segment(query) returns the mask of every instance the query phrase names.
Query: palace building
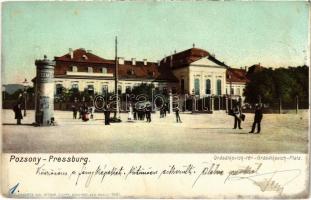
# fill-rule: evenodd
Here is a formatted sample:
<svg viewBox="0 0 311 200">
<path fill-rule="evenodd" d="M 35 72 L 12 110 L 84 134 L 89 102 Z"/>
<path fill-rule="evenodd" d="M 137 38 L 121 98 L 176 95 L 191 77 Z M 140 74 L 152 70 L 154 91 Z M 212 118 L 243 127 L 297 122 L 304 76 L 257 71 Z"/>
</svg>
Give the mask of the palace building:
<svg viewBox="0 0 311 200">
<path fill-rule="evenodd" d="M 155 88 L 164 92 L 172 91 L 174 93 L 194 95 L 201 97 L 210 96 L 220 96 L 230 94 L 237 97 L 242 96 L 247 81 L 246 74 L 246 70 L 242 69 L 231 68 L 223 62 L 220 61 L 205 50 L 193 47 L 184 51 L 175 53 L 162 59 L 158 62 L 151 62 L 146 59 L 139 61 L 134 58 L 127 60 L 122 57 L 117 58 L 118 66 L 118 90 L 123 93 L 129 91 L 134 87 L 143 83 L 154 84 Z M 75 88 L 81 91 L 88 91 L 95 94 L 102 94 L 106 92 L 114 92 L 114 84 L 115 60 L 110 59 L 106 59 L 92 53 L 91 51 L 82 48 L 74 50 L 70 49 L 68 53 L 59 57 L 55 57 L 55 96 L 59 93 L 61 88 L 71 89 Z"/>
</svg>

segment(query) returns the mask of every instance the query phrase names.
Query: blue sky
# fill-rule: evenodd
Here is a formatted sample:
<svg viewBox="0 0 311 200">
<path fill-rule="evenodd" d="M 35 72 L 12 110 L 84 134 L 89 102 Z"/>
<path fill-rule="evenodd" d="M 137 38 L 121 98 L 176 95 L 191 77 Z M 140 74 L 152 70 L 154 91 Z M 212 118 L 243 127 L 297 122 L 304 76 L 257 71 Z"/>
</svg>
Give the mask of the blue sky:
<svg viewBox="0 0 311 200">
<path fill-rule="evenodd" d="M 293 66 L 307 64 L 308 46 L 308 35 L 309 11 L 307 2 L 155 2 L 5 2 L 2 6 L 2 83 L 21 83 L 25 78 L 30 79 L 35 76 L 34 60 L 40 58 L 45 54 L 50 58 L 66 54 L 69 48 L 80 48 L 91 49 L 93 53 L 108 59 L 114 59 L 114 37 L 118 35 L 119 47 L 119 55 L 129 59 L 134 57 L 140 60 L 144 58 L 153 61 L 161 60 L 165 55 L 191 48 L 193 43 L 199 48 L 205 49 L 230 66 L 237 67 L 248 66 L 259 62 L 263 65 L 272 67 Z"/>
</svg>

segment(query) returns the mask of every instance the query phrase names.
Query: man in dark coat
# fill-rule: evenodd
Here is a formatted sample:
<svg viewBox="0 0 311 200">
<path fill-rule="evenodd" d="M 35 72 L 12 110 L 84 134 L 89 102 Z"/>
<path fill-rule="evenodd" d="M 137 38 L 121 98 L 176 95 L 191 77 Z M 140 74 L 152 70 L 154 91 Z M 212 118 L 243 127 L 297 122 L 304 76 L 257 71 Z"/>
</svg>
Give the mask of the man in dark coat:
<svg viewBox="0 0 311 200">
<path fill-rule="evenodd" d="M 178 106 L 175 108 L 176 122 L 178 123 L 182 123 L 181 119 L 180 118 L 179 112 L 180 110 Z"/>
<path fill-rule="evenodd" d="M 15 105 L 13 109 L 13 110 L 15 114 L 15 118 L 17 121 L 17 125 L 20 125 L 21 123 L 21 119 L 23 119 L 21 105 L 20 103 L 19 103 Z"/>
<path fill-rule="evenodd" d="M 104 112 L 105 120 L 105 125 L 110 125 L 110 110 L 109 105 L 106 105 L 105 108 Z"/>
<path fill-rule="evenodd" d="M 73 117 L 73 119 L 76 119 L 77 117 L 77 107 L 74 105 L 72 105 Z"/>
<path fill-rule="evenodd" d="M 150 108 L 149 106 L 145 108 L 147 122 L 151 122 L 151 106 Z"/>
<path fill-rule="evenodd" d="M 248 133 L 254 133 L 256 125 L 257 123 L 257 132 L 255 133 L 260 133 L 261 129 L 261 121 L 263 117 L 263 114 L 262 109 L 260 105 L 256 105 L 255 112 L 254 121 L 252 126 L 252 130 Z"/>
<path fill-rule="evenodd" d="M 242 129 L 241 126 L 241 117 L 240 119 L 241 113 L 241 109 L 239 105 L 237 104 L 236 104 L 233 109 L 234 123 L 234 128 L 232 129 L 236 129 L 238 125 L 239 130 L 240 129 Z"/>
</svg>

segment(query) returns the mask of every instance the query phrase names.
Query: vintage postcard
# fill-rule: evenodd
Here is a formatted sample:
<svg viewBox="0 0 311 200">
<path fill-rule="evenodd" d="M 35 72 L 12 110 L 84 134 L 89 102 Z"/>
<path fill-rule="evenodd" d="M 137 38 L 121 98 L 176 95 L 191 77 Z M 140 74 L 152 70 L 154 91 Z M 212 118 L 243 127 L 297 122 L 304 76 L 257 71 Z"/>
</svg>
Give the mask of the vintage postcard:
<svg viewBox="0 0 311 200">
<path fill-rule="evenodd" d="M 288 2 L 233 1 L 227 2 L 197 1 L 9 1 L 1 3 L 1 79 L 2 83 L 1 114 L 1 193 L 4 198 L 215 198 L 281 199 L 296 198 L 304 199 L 309 197 L 309 82 L 310 60 L 310 2 Z"/>
</svg>

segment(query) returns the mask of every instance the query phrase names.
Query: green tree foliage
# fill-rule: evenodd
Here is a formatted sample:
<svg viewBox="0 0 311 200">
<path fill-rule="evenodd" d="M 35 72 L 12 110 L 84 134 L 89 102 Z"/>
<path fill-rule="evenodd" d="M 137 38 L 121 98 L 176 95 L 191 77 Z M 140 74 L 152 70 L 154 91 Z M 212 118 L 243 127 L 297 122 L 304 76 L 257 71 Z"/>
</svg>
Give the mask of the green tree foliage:
<svg viewBox="0 0 311 200">
<path fill-rule="evenodd" d="M 271 68 L 263 68 L 261 71 L 253 73 L 248 76 L 249 81 L 246 86 L 244 93 L 245 97 L 246 97 L 245 101 L 253 104 L 258 102 L 260 97 L 263 103 L 270 105 L 272 105 L 280 99 L 286 104 L 295 104 L 295 100 L 297 95 L 301 102 L 308 102 L 309 90 L 309 67 L 305 66 L 299 66 L 301 67 L 278 68 L 274 70 Z"/>
<path fill-rule="evenodd" d="M 151 97 L 152 93 L 152 89 L 154 89 L 154 85 L 153 84 L 149 84 L 143 83 L 137 86 L 133 87 L 132 91 L 132 95 L 133 94 L 136 96 L 143 94 L 149 96 L 147 97 Z"/>
</svg>

